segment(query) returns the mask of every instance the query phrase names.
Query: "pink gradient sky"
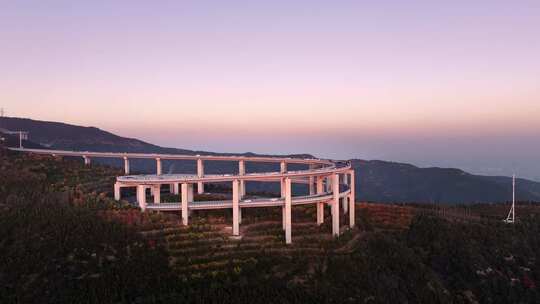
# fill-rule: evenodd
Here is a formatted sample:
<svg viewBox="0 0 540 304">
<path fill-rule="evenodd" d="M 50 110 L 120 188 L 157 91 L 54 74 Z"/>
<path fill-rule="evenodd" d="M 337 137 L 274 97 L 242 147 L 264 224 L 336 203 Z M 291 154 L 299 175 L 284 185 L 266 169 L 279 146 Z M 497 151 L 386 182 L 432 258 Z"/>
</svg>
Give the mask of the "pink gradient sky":
<svg viewBox="0 0 540 304">
<path fill-rule="evenodd" d="M 360 1 L 192 1 L 4 1 L 0 5 L 0 103 L 9 115 L 95 126 L 126 136 L 135 137 L 166 146 L 232 152 L 290 153 L 307 152 L 323 157 L 346 158 L 377 158 L 410 162 L 424 166 L 430 165 L 460 167 L 477 173 L 506 174 L 516 171 L 527 177 L 540 178 L 540 1 Z"/>
</svg>

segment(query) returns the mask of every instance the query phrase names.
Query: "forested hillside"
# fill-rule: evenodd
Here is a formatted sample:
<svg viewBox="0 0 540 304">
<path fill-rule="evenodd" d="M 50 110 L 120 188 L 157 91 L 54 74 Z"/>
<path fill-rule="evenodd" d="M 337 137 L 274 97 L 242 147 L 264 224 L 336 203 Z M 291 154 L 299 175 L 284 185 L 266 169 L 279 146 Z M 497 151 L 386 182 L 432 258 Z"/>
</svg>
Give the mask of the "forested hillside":
<svg viewBox="0 0 540 304">
<path fill-rule="evenodd" d="M 279 210 L 255 209 L 243 212 L 242 240 L 230 239 L 230 213 L 225 211 L 194 212 L 189 228 L 180 225 L 178 214 L 142 212 L 126 203 L 111 200 L 112 181 L 119 170 L 94 164 L 86 168 L 81 162 L 17 154 L 0 148 L 0 299 L 4 303 L 372 303 L 539 303 L 540 297 L 537 285 L 540 281 L 540 233 L 539 208 L 533 205 L 518 205 L 519 222 L 514 225 L 501 223 L 508 207 L 485 205 L 460 206 L 444 209 L 431 205 L 397 205 L 357 204 L 357 229 L 346 230 L 346 216 L 342 216 L 343 236 L 334 240 L 330 235 L 329 218 L 321 228 L 315 225 L 315 210 L 311 207 L 293 207 L 293 245 L 284 245 Z"/>
<path fill-rule="evenodd" d="M 508 177 L 474 175 L 459 169 L 447 168 L 420 168 L 409 164 L 381 161 L 352 160 L 353 166 L 357 172 L 358 188 L 358 199 L 362 200 L 384 202 L 404 202 L 411 203 L 415 202 L 430 203 L 467 203 L 500 202 L 510 201 L 512 197 L 512 179 Z M 540 202 L 540 183 L 522 179 L 517 179 L 516 188 L 516 199 L 522 201 L 529 201 Z"/>
</svg>

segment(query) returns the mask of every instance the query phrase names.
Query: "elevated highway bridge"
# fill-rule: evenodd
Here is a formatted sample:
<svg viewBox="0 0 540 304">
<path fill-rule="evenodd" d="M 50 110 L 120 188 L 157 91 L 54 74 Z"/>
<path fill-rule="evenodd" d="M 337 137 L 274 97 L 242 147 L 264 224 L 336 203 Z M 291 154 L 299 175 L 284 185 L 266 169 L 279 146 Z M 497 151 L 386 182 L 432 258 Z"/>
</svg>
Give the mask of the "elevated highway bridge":
<svg viewBox="0 0 540 304">
<path fill-rule="evenodd" d="M 190 211 L 197 210 L 232 209 L 233 219 L 233 235 L 238 236 L 240 232 L 241 210 L 245 208 L 282 207 L 282 220 L 286 243 L 292 243 L 291 219 L 291 207 L 297 205 L 313 204 L 317 205 L 317 225 L 323 224 L 324 218 L 325 206 L 330 206 L 332 222 L 332 234 L 338 236 L 340 232 L 340 209 L 349 214 L 349 227 L 355 227 L 355 182 L 354 171 L 349 162 L 310 158 L 306 159 L 285 157 L 198 155 L 159 154 L 149 153 L 124 153 L 12 148 L 14 151 L 55 156 L 81 157 L 86 165 L 90 165 L 92 158 L 115 158 L 124 160 L 124 176 L 118 176 L 114 185 L 114 195 L 116 200 L 121 200 L 121 189 L 131 187 L 136 189 L 137 203 L 142 211 L 149 210 L 180 212 L 183 224 L 188 225 Z M 246 181 L 271 182 L 280 182 L 281 194 L 280 198 L 268 198 L 246 199 Z M 208 183 L 232 183 L 232 199 L 220 201 L 194 201 L 194 189 L 200 194 L 204 194 L 204 186 Z M 192 174 L 162 174 L 162 160 L 190 160 L 196 162 L 197 170 Z M 238 171 L 228 174 L 204 174 L 204 161 L 219 161 L 238 162 Z M 156 163 L 156 174 L 130 175 L 130 163 L 131 159 L 154 159 Z M 280 163 L 280 171 L 272 172 L 246 172 L 245 162 Z M 168 185 L 171 193 L 178 196 L 178 202 L 161 202 L 161 193 L 163 185 Z M 292 183 L 307 184 L 309 191 L 309 195 L 293 196 Z M 287 170 L 288 164 L 305 164 L 308 169 L 292 171 Z M 152 202 L 146 201 L 150 192 Z"/>
</svg>

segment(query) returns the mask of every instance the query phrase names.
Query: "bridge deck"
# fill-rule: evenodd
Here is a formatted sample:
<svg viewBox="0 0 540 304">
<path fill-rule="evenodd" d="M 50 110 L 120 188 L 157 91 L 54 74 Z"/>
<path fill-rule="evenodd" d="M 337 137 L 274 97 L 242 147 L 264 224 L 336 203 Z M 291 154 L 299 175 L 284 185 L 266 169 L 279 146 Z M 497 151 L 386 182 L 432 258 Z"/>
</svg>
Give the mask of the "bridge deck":
<svg viewBox="0 0 540 304">
<path fill-rule="evenodd" d="M 244 208 L 269 207 L 276 206 L 284 206 L 284 198 L 260 198 L 256 199 L 241 200 L 239 203 L 239 207 Z M 224 209 L 228 209 L 232 208 L 232 200 L 223 200 L 219 201 L 202 201 L 190 202 L 188 206 L 188 210 L 201 210 Z M 324 202 L 329 201 L 333 199 L 333 193 L 324 193 L 319 195 L 292 197 L 292 205 L 298 205 L 311 204 L 323 201 Z M 169 202 L 167 203 L 152 204 L 154 203 L 147 204 L 146 209 L 153 210 L 168 211 L 181 210 L 181 202 Z M 345 197 L 350 194 L 350 188 L 340 193 L 340 198 Z"/>
</svg>

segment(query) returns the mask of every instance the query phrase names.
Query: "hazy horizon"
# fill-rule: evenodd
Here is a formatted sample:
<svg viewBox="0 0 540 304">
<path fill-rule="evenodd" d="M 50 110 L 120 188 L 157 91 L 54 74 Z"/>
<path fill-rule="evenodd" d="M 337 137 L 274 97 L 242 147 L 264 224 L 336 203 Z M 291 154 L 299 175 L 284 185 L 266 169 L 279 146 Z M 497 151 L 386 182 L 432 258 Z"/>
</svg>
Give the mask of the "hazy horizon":
<svg viewBox="0 0 540 304">
<path fill-rule="evenodd" d="M 0 50 L 0 66 L 5 73 L 0 74 L 0 103 L 7 115 L 93 126 L 124 136 L 137 138 L 163 146 L 222 152 L 308 153 L 323 157 L 342 159 L 357 158 L 406 162 L 421 166 L 457 167 L 473 173 L 493 175 L 517 175 L 540 181 L 540 5 L 538 1 L 455 1 L 451 2 L 411 1 L 404 2 L 380 1 L 372 3 L 311 1 L 259 3 L 252 1 L 211 2 L 137 1 L 96 1 L 75 4 L 69 1 L 24 1 L 3 3 L 0 10 L 0 39 L 6 43 Z"/>
</svg>

